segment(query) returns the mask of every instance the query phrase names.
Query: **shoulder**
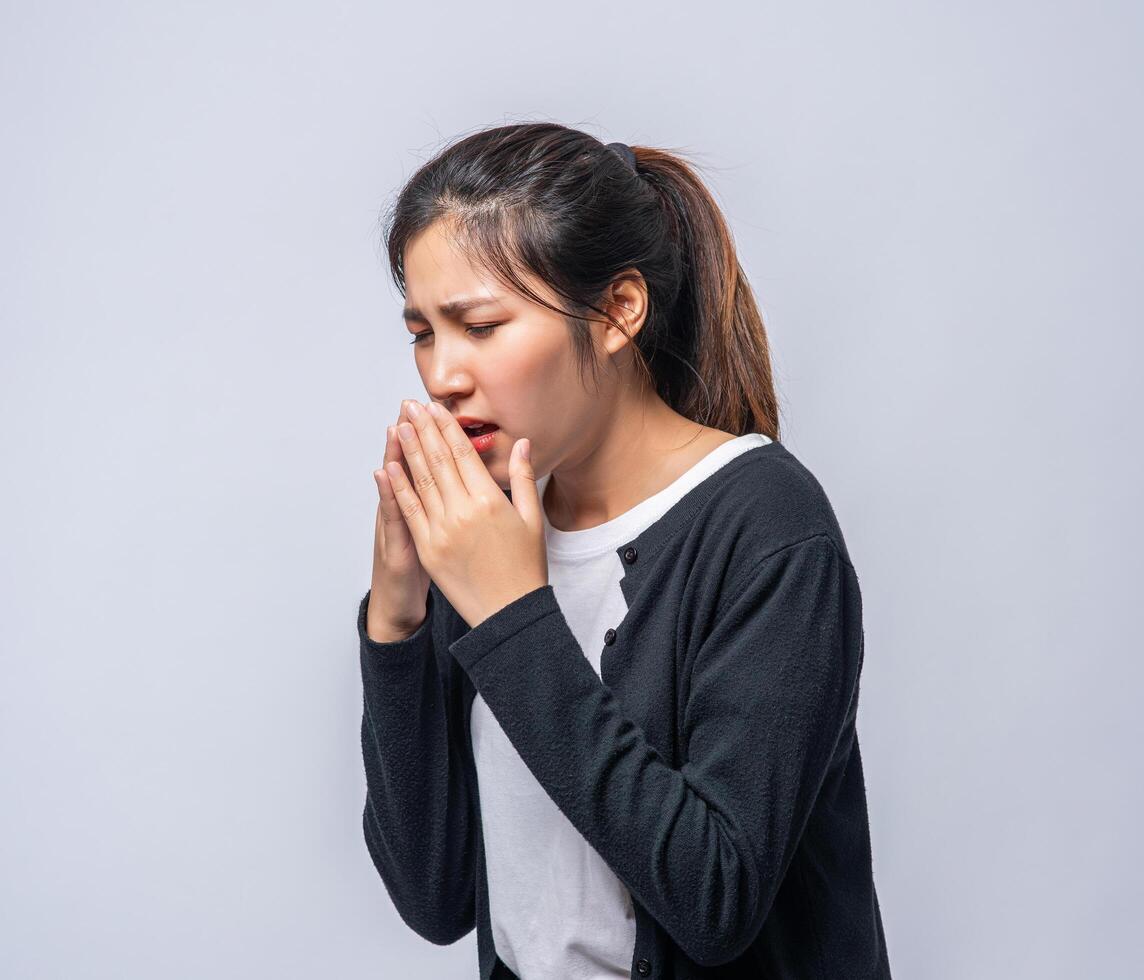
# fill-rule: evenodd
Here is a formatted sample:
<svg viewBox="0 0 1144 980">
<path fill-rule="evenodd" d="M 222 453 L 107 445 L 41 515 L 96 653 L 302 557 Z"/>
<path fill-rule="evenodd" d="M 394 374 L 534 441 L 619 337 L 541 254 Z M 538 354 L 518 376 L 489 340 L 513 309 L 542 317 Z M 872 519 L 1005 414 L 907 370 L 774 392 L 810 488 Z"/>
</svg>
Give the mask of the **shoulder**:
<svg viewBox="0 0 1144 980">
<path fill-rule="evenodd" d="M 849 566 L 850 560 L 841 528 L 826 490 L 812 471 L 781 442 L 776 441 L 747 452 L 729 463 L 726 476 L 708 502 L 702 522 L 705 536 L 710 536 L 734 565 L 752 565 L 772 554 L 814 537 L 827 538 L 844 562 Z"/>
</svg>

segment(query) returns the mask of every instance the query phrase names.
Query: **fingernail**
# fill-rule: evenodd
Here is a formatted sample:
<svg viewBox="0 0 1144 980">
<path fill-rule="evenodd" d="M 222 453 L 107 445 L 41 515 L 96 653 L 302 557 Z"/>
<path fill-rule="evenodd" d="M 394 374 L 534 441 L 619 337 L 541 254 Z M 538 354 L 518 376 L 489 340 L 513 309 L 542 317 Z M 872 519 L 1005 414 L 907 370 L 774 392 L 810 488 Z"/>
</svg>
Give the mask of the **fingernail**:
<svg viewBox="0 0 1144 980">
<path fill-rule="evenodd" d="M 408 407 L 409 414 L 412 418 L 416 418 L 420 416 L 422 412 L 421 406 L 415 401 L 410 401 Z"/>
<path fill-rule="evenodd" d="M 407 422 L 403 422 L 398 427 L 398 432 L 400 437 L 406 439 L 412 438 L 414 431 L 413 426 Z"/>
</svg>

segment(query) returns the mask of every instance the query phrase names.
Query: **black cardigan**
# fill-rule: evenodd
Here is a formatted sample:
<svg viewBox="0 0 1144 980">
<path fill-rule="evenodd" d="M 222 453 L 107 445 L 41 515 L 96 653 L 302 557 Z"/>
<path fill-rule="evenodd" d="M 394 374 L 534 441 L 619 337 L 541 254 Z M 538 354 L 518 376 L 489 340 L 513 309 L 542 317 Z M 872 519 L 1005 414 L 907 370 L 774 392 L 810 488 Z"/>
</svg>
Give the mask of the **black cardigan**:
<svg viewBox="0 0 1144 980">
<path fill-rule="evenodd" d="M 368 851 L 401 918 L 428 942 L 449 945 L 476 928 L 481 980 L 514 976 L 496 954 L 491 933 L 477 782 L 468 724 L 477 689 L 537 781 L 630 891 L 637 923 L 631 975 L 656 978 L 889 978 L 888 956 L 873 878 L 867 808 L 855 720 L 864 647 L 859 583 L 831 505 L 816 478 L 778 441 L 743 452 L 693 488 L 642 533 L 618 548 L 628 612 L 604 637 L 598 676 L 567 625 L 550 584 L 522 596 L 471 629 L 431 583 L 425 623 L 400 643 L 374 643 L 365 632 L 368 591 L 359 604 L 358 627 L 364 700 L 361 736 L 367 791 L 362 823 Z"/>
</svg>

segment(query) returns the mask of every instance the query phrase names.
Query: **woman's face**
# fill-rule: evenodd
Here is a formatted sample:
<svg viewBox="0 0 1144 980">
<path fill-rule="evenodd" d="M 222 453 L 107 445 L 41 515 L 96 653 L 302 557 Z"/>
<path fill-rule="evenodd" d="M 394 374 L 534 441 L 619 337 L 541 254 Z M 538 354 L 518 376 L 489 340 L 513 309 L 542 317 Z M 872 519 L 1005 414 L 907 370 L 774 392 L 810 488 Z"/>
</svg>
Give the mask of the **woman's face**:
<svg viewBox="0 0 1144 980">
<path fill-rule="evenodd" d="M 497 424 L 491 447 L 480 456 L 502 490 L 510 487 L 508 460 L 516 439 L 530 438 L 532 465 L 538 478 L 598 443 L 608 401 L 585 390 L 578 373 L 565 317 L 502 287 L 492 276 L 471 266 L 437 222 L 412 240 L 405 253 L 406 327 L 410 334 L 416 366 L 429 397 L 441 403 L 453 416 L 466 416 Z M 551 293 L 531 279 L 529 285 L 554 303 Z"/>
</svg>

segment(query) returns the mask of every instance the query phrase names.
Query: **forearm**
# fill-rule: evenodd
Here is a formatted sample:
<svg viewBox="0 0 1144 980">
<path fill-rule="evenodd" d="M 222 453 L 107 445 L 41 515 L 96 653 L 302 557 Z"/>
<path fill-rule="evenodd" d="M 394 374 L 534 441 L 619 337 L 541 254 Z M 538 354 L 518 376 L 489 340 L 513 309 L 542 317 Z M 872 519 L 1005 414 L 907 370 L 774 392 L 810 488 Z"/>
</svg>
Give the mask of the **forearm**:
<svg viewBox="0 0 1144 980">
<path fill-rule="evenodd" d="M 844 644 L 840 626 L 858 611 L 841 612 L 842 565 L 828 544 L 815 539 L 758 565 L 694 655 L 680 736 L 684 761 L 678 770 L 659 753 L 613 691 L 591 667 L 548 585 L 521 597 L 450 644 L 450 653 L 460 662 L 529 769 L 576 828 L 687 955 L 700 964 L 714 966 L 739 956 L 752 942 L 776 894 L 847 718 L 860 655 L 857 632 Z"/>
<path fill-rule="evenodd" d="M 433 627 L 430 616 L 412 635 L 386 643 L 371 638 L 364 608 L 359 611 L 359 635 L 363 693 L 361 742 L 367 789 L 362 828 L 371 857 L 402 919 L 427 940 L 443 944 L 455 941 L 475 926 L 475 815 L 461 753 L 451 731 L 449 709 L 433 649 Z"/>
</svg>

